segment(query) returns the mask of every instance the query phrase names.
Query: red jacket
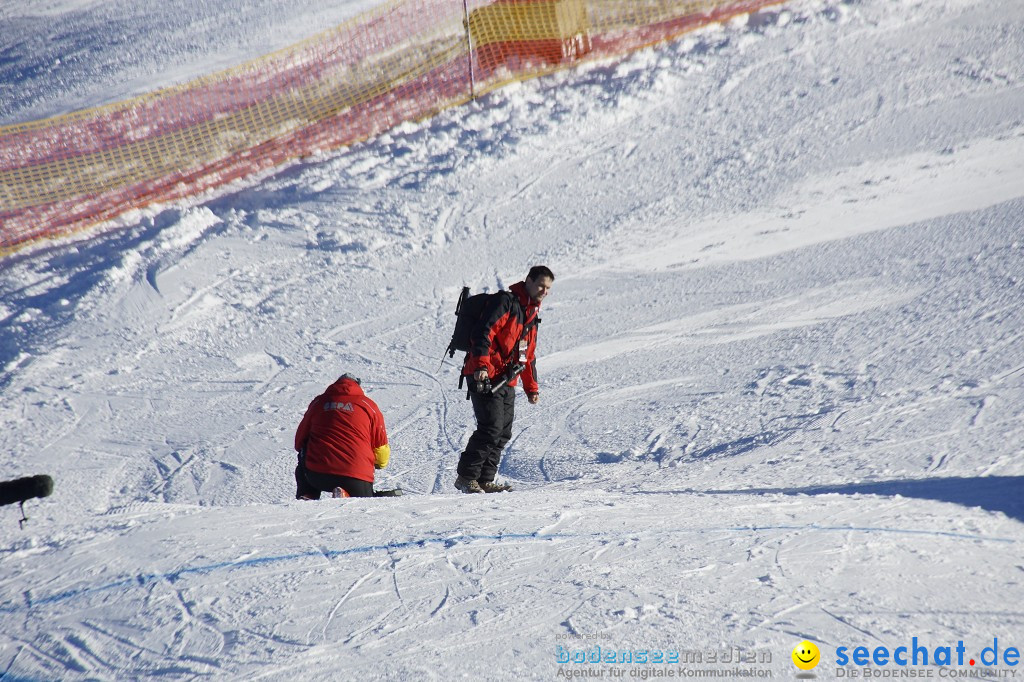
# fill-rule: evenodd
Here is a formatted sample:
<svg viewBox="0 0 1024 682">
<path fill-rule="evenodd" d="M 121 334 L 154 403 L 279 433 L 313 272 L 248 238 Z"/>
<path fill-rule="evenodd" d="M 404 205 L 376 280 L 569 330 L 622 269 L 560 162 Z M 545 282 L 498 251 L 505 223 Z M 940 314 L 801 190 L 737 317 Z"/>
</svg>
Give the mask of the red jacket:
<svg viewBox="0 0 1024 682">
<path fill-rule="evenodd" d="M 383 416 L 376 404 L 364 394 L 358 383 L 348 378 L 341 378 L 311 402 L 297 430 L 295 437 L 295 450 L 305 449 L 305 467 L 312 471 L 325 474 L 344 476 L 372 482 L 375 468 L 384 468 L 388 463 L 390 452 Z"/>
<path fill-rule="evenodd" d="M 525 368 L 521 375 L 526 393 L 539 393 L 539 386 L 535 362 L 538 316 L 540 304 L 529 298 L 523 281 L 510 286 L 510 294 L 495 296 L 470 334 L 470 348 L 463 370 L 464 375 L 471 376 L 479 369 L 486 369 L 492 382 L 501 376 L 507 366 L 516 360 L 516 346 L 524 332 L 524 327 L 529 329 L 524 338 L 528 345 L 523 356 Z M 518 378 L 508 383 L 513 387 L 518 383 Z"/>
</svg>

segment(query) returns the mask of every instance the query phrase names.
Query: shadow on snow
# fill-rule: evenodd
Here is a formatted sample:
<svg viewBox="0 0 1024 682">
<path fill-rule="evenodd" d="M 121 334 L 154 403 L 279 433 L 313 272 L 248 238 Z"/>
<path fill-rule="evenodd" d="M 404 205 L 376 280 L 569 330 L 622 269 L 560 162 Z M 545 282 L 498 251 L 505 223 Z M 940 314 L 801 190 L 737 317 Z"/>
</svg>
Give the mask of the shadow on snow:
<svg viewBox="0 0 1024 682">
<path fill-rule="evenodd" d="M 988 511 L 1004 513 L 1008 517 L 1024 522 L 1024 476 L 991 476 L 987 477 L 961 477 L 881 481 L 796 488 L 766 488 L 723 490 L 699 490 L 677 491 L 683 492 L 719 495 L 751 495 L 774 494 L 797 495 L 860 494 L 928 499 L 956 504 L 967 507 L 979 507 Z"/>
</svg>

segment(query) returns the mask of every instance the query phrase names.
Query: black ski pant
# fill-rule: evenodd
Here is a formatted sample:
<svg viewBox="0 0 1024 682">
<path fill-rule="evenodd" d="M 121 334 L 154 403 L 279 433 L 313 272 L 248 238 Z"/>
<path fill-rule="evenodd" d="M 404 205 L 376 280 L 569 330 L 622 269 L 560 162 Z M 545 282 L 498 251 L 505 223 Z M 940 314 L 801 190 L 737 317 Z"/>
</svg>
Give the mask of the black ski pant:
<svg viewBox="0 0 1024 682">
<path fill-rule="evenodd" d="M 459 476 L 484 483 L 493 481 L 497 473 L 502 450 L 511 438 L 514 416 L 515 388 L 505 385 L 493 394 L 470 393 L 477 426 L 460 458 L 457 470 Z"/>
<path fill-rule="evenodd" d="M 295 477 L 297 486 L 296 499 L 320 499 L 321 492 L 330 492 L 339 487 L 343 489 L 352 497 L 374 497 L 373 483 L 345 476 L 339 476 L 311 471 L 305 468 L 301 452 L 298 464 L 295 470 Z"/>
</svg>

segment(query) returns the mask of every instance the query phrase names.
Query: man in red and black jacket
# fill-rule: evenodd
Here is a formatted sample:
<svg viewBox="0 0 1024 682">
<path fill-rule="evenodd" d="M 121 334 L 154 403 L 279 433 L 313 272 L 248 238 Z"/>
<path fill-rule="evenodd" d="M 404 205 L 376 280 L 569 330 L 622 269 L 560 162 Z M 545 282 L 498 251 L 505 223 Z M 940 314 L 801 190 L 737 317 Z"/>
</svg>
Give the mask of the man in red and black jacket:
<svg viewBox="0 0 1024 682">
<path fill-rule="evenodd" d="M 376 403 L 366 396 L 361 388 L 361 380 L 349 374 L 344 374 L 322 394 L 311 402 L 295 434 L 295 448 L 299 453 L 299 461 L 295 473 L 297 488 L 296 499 L 319 499 L 321 491 L 329 492 L 341 488 L 350 497 L 369 497 L 374 495 L 373 485 L 375 469 L 383 469 L 389 463 L 390 451 L 383 416 Z"/>
<path fill-rule="evenodd" d="M 455 488 L 466 493 L 500 492 L 511 488 L 494 482 L 502 450 L 511 438 L 514 418 L 515 387 L 520 377 L 529 402 L 535 405 L 539 400 L 539 387 L 535 363 L 538 317 L 541 301 L 549 294 L 555 275 L 545 266 L 534 266 L 524 281 L 512 285 L 508 292 L 492 297 L 470 335 L 470 349 L 463 368 L 463 375 L 469 379 L 470 394 L 477 426 L 460 458 Z M 500 388 L 491 389 L 504 381 Z"/>
</svg>

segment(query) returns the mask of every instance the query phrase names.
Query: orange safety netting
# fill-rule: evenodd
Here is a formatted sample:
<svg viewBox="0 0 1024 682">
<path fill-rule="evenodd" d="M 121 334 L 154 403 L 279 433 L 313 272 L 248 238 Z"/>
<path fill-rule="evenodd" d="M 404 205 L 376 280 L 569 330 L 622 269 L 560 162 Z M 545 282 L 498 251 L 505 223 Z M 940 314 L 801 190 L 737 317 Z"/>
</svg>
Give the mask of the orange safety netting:
<svg viewBox="0 0 1024 682">
<path fill-rule="evenodd" d="M 306 41 L 232 69 L 134 99 L 43 120 L 0 127 L 0 256 L 37 240 L 64 235 L 145 206 L 189 196 L 313 152 L 335 148 L 371 137 L 403 122 L 421 119 L 513 81 L 540 75 L 590 59 L 616 55 L 676 36 L 691 29 L 782 1 L 773 0 L 397 0 Z"/>
</svg>

